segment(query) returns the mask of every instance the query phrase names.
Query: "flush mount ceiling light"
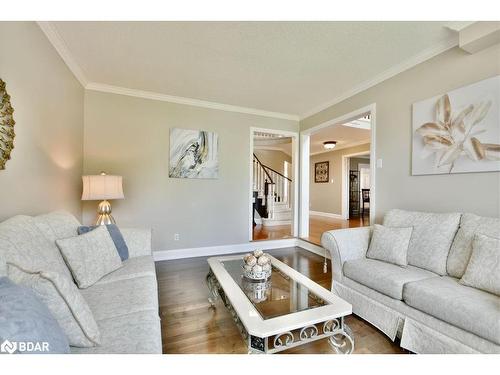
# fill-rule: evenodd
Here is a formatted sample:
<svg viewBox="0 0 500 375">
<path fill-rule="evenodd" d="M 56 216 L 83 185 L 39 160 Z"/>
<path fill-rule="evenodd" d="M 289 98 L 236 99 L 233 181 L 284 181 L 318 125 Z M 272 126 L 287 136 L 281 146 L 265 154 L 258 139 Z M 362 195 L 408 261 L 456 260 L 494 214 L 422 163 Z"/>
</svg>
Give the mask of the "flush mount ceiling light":
<svg viewBox="0 0 500 375">
<path fill-rule="evenodd" d="M 338 142 L 334 141 L 325 141 L 327 142 L 323 142 L 323 147 L 326 149 L 334 149 L 336 147 L 336 143 Z"/>
</svg>

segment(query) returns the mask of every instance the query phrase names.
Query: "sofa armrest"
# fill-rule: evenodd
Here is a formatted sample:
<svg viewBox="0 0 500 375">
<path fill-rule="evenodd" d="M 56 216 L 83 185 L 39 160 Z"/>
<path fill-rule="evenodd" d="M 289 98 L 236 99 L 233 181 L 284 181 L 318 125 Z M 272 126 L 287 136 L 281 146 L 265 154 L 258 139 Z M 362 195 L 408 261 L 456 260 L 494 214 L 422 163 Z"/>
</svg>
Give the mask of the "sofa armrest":
<svg viewBox="0 0 500 375">
<path fill-rule="evenodd" d="M 371 235 L 371 227 L 360 227 L 358 228 L 353 228 L 327 231 L 322 234 L 321 242 L 323 247 L 329 251 L 331 255 L 332 269 L 332 286 L 334 281 L 341 281 L 343 276 L 343 265 L 345 261 L 362 258 L 365 256 L 368 248 Z"/>
<path fill-rule="evenodd" d="M 129 258 L 130 258 L 148 255 L 152 255 L 151 237 L 151 229 L 133 228 L 119 228 L 122 234 L 127 245 L 129 252 Z"/>
</svg>

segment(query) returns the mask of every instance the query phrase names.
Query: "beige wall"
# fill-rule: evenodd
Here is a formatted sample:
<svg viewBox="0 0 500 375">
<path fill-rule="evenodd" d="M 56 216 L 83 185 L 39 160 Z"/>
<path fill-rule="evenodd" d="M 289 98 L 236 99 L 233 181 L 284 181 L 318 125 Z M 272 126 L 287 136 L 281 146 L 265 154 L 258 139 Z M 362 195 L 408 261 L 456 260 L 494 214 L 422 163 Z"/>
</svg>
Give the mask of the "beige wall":
<svg viewBox="0 0 500 375">
<path fill-rule="evenodd" d="M 83 89 L 39 28 L 34 22 L 0 22 L 0 76 L 6 83 L 14 109 L 15 129 L 16 135 L 11 160 L 7 162 L 6 169 L 0 171 L 0 220 L 19 214 L 36 214 L 58 209 L 66 209 L 81 218 L 81 177 L 83 158 Z"/>
<path fill-rule="evenodd" d="M 282 174 L 285 174 L 284 167 L 284 161 L 291 163 L 292 159 L 291 157 L 282 151 L 276 150 L 270 150 L 254 149 L 254 153 L 263 164 L 277 171 Z"/>
<path fill-rule="evenodd" d="M 360 145 L 361 146 L 352 147 L 311 156 L 310 161 L 310 210 L 341 215 L 342 213 L 342 156 L 352 154 L 354 154 L 370 150 L 370 144 Z M 315 171 L 314 164 L 323 161 L 329 161 L 329 183 L 314 183 Z"/>
<path fill-rule="evenodd" d="M 114 215 L 119 225 L 153 227 L 153 250 L 163 250 L 242 243 L 248 241 L 248 221 L 250 150 L 250 127 L 258 127 L 298 131 L 298 122 L 261 117 L 112 94 L 89 91 L 85 92 L 85 127 L 84 146 L 85 152 L 84 171 L 93 174 L 102 170 L 123 176 L 124 200 L 112 202 Z M 174 179 L 168 177 L 169 143 L 169 129 L 175 127 L 216 131 L 219 136 L 219 178 L 214 180 L 192 179 Z M 94 219 L 97 202 L 86 202 L 84 206 L 84 220 L 87 224 Z M 174 233 L 180 234 L 180 241 L 174 241 Z"/>
<path fill-rule="evenodd" d="M 358 165 L 361 164 L 370 164 L 370 159 L 368 158 L 359 158 L 353 157 L 349 159 L 350 166 L 350 170 L 358 170 Z"/>
<path fill-rule="evenodd" d="M 496 217 L 500 216 L 500 172 L 423 176 L 411 176 L 411 109 L 412 103 L 500 74 L 500 46 L 496 45 L 480 52 L 470 55 L 457 48 L 452 49 L 440 55 L 306 119 L 301 122 L 301 130 L 309 128 L 376 102 L 376 148 L 377 158 L 383 159 L 383 169 L 377 169 L 376 182 L 376 216 L 379 221 L 384 213 L 393 208 L 440 212 L 461 211 Z"/>
</svg>

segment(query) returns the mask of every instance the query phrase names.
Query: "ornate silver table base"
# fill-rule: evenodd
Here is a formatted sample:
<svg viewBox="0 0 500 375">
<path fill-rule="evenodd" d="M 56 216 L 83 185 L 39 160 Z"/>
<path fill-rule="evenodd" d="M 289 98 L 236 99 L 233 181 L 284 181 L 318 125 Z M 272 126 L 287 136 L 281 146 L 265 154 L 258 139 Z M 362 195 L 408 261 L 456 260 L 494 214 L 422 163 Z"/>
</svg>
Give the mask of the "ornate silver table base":
<svg viewBox="0 0 500 375">
<path fill-rule="evenodd" d="M 351 329 L 344 322 L 344 318 L 342 317 L 325 321 L 267 337 L 260 337 L 249 335 L 239 318 L 212 271 L 206 275 L 206 282 L 211 295 L 208 300 L 212 308 L 215 308 L 215 301 L 220 298 L 232 316 L 243 338 L 247 344 L 249 354 L 271 354 L 321 339 L 328 338 L 329 342 L 331 346 L 337 354 L 351 354 L 354 349 L 354 340 Z"/>
</svg>

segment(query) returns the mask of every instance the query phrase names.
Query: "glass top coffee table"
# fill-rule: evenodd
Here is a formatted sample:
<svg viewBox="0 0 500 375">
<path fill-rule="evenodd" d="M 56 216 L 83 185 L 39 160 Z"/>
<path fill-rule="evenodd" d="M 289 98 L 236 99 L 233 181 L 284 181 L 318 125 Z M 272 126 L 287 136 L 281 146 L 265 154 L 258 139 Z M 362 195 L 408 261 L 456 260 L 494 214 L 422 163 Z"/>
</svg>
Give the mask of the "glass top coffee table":
<svg viewBox="0 0 500 375">
<path fill-rule="evenodd" d="M 206 278 L 208 288 L 211 294 L 209 301 L 214 309 L 217 298 L 222 301 L 231 314 L 247 345 L 249 353 L 274 353 L 321 339 L 328 338 L 330 344 L 337 353 L 350 354 L 354 348 L 354 339 L 351 331 L 344 321 L 344 317 L 352 313 L 352 306 L 347 302 L 282 262 L 271 256 L 272 272 L 271 277 L 264 281 L 257 282 L 243 277 L 243 260 L 241 255 L 214 257 L 208 259 L 210 270 Z"/>
</svg>

